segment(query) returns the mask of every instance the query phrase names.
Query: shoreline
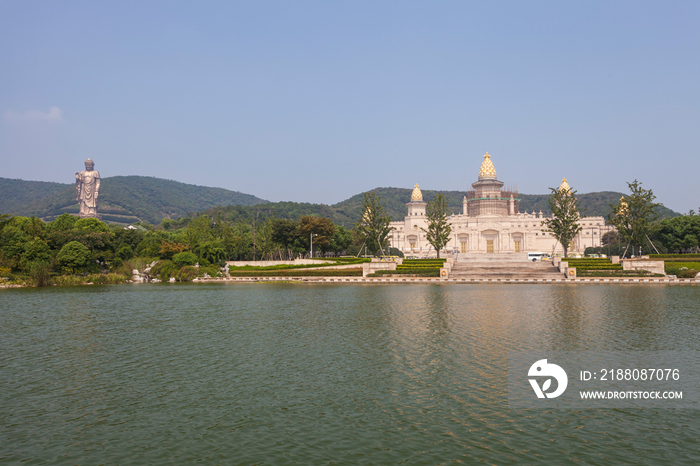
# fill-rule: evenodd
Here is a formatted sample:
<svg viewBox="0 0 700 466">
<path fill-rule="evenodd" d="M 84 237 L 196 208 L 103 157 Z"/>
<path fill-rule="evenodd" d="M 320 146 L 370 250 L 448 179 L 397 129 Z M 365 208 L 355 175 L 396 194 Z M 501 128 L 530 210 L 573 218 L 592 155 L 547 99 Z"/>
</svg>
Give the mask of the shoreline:
<svg viewBox="0 0 700 466">
<path fill-rule="evenodd" d="M 640 277 L 630 278 L 599 277 L 591 278 L 532 279 L 469 279 L 426 277 L 385 278 L 369 277 L 220 277 L 215 278 L 198 278 L 188 282 L 173 282 L 177 283 L 263 283 L 270 282 L 303 283 L 363 284 L 414 284 L 418 283 L 427 284 L 659 284 L 682 285 L 700 285 L 700 279 L 694 278 L 644 278 Z M 59 285 L 52 285 L 45 287 L 38 287 L 14 284 L 0 285 L 0 289 L 25 288 L 52 288 L 56 286 L 95 286 L 94 282 L 81 284 Z M 135 282 L 126 282 L 122 283 L 111 283 L 117 285 L 142 285 L 151 283 Z M 158 282 L 158 284 L 172 284 L 168 282 Z"/>
<path fill-rule="evenodd" d="M 560 284 L 564 283 L 571 284 L 665 284 L 692 285 L 700 285 L 700 279 L 690 278 L 665 278 L 657 277 L 649 278 L 637 277 L 627 278 L 605 277 L 577 278 L 545 279 L 470 279 L 426 277 L 385 278 L 367 277 L 227 277 L 225 278 L 200 278 L 193 280 L 193 283 L 224 283 L 247 282 L 267 282 L 271 281 L 280 282 L 327 283 L 396 283 L 400 284 L 419 283 L 448 284 L 482 284 L 486 283 L 497 284 Z"/>
</svg>

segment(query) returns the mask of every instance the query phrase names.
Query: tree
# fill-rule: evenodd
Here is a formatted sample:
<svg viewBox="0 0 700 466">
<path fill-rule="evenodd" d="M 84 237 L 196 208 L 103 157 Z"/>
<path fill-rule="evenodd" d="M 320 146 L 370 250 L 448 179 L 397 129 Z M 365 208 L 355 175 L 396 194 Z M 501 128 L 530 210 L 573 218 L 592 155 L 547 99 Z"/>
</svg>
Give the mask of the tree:
<svg viewBox="0 0 700 466">
<path fill-rule="evenodd" d="M 29 269 L 30 264 L 36 261 L 44 263 L 50 263 L 51 259 L 50 249 L 47 243 L 40 239 L 35 239 L 25 243 L 23 246 L 23 252 L 20 264 L 24 269 Z"/>
<path fill-rule="evenodd" d="M 387 215 L 385 206 L 380 197 L 374 192 L 365 192 L 362 204 L 363 217 L 355 225 L 359 235 L 370 252 L 375 255 L 378 250 L 383 250 L 386 245 L 389 234 L 393 229 L 390 225 L 391 218 Z"/>
<path fill-rule="evenodd" d="M 57 256 L 59 263 L 64 267 L 74 273 L 88 265 L 91 258 L 91 254 L 89 249 L 78 241 L 71 241 L 62 247 Z"/>
<path fill-rule="evenodd" d="M 159 257 L 163 259 L 171 259 L 175 254 L 186 251 L 188 249 L 187 245 L 181 243 L 165 240 L 161 245 L 160 250 Z"/>
<path fill-rule="evenodd" d="M 353 241 L 352 233 L 348 230 L 342 226 L 336 226 L 337 231 L 336 232 L 331 239 L 330 250 L 337 254 L 339 254 L 346 250 Z"/>
<path fill-rule="evenodd" d="M 437 258 L 439 258 L 440 250 L 447 244 L 452 230 L 447 221 L 448 213 L 448 200 L 441 192 L 426 204 L 426 215 L 428 222 L 428 226 L 427 230 L 422 228 L 420 229 L 426 232 L 427 240 L 437 251 Z"/>
<path fill-rule="evenodd" d="M 0 214 L 0 232 L 1 232 L 5 225 L 11 220 L 12 216 L 11 214 Z"/>
<path fill-rule="evenodd" d="M 216 239 L 214 240 L 206 241 L 199 246 L 198 251 L 201 258 L 205 259 L 211 263 L 217 264 L 226 257 L 226 251 L 222 240 Z"/>
<path fill-rule="evenodd" d="M 47 224 L 47 232 L 50 234 L 61 231 L 71 230 L 73 229 L 78 218 L 74 216 L 67 213 L 65 213 L 53 219 L 54 220 Z"/>
<path fill-rule="evenodd" d="M 311 244 L 310 242 L 312 233 L 314 236 L 313 243 L 316 248 L 324 252 L 329 249 L 332 239 L 336 232 L 336 228 L 332 220 L 327 218 L 310 216 L 302 216 L 299 221 L 298 232 L 299 240 L 305 247 L 305 249 L 309 249 Z"/>
<path fill-rule="evenodd" d="M 564 257 L 567 257 L 570 244 L 582 228 L 579 222 L 581 211 L 579 201 L 575 198 L 576 191 L 572 191 L 572 189 L 563 183 L 559 188 L 549 188 L 551 192 L 548 201 L 549 208 L 552 213 L 552 217 L 542 222 L 548 232 L 562 245 L 564 252 Z"/>
<path fill-rule="evenodd" d="M 298 227 L 298 223 L 292 220 L 286 219 L 274 219 L 272 222 L 272 240 L 287 250 L 292 250 L 299 236 Z"/>
<path fill-rule="evenodd" d="M 610 245 L 617 244 L 619 240 L 619 236 L 617 232 L 617 231 L 612 230 L 614 231 L 609 231 L 604 234 L 603 235 L 601 241 L 604 246 Z"/>
<path fill-rule="evenodd" d="M 641 246 L 649 241 L 649 236 L 654 233 L 656 228 L 655 223 L 659 216 L 654 212 L 654 208 L 662 204 L 652 202 L 656 197 L 651 190 L 646 190 L 641 188 L 641 183 L 635 179 L 632 183 L 627 183 L 631 193 L 627 198 L 621 198 L 617 205 L 611 205 L 612 211 L 608 216 L 609 222 L 614 225 L 620 234 L 632 247 L 632 253 L 636 255 L 641 255 Z"/>
<path fill-rule="evenodd" d="M 203 215 L 192 220 L 189 224 L 184 234 L 185 243 L 188 244 L 189 248 L 192 250 L 196 249 L 199 244 L 204 242 L 211 238 L 212 234 L 211 229 L 211 221 L 208 215 Z"/>
<path fill-rule="evenodd" d="M 115 252 L 115 256 L 118 257 L 123 260 L 128 260 L 132 258 L 134 254 L 133 250 L 131 246 L 127 244 L 122 246 Z"/>
<path fill-rule="evenodd" d="M 111 232 L 107 224 L 95 218 L 79 218 L 75 223 L 73 228 L 82 232 Z"/>
<path fill-rule="evenodd" d="M 700 216 L 696 215 L 691 216 L 687 215 L 659 221 L 658 230 L 655 235 L 655 238 L 660 240 L 661 244 L 669 250 L 674 252 L 693 251 L 697 250 L 700 245 Z"/>
</svg>

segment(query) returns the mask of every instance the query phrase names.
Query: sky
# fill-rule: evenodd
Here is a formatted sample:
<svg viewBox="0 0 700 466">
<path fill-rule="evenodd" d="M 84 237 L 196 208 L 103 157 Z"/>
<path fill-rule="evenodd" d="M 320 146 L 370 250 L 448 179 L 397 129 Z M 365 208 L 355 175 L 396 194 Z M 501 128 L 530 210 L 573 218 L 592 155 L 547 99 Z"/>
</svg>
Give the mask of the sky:
<svg viewBox="0 0 700 466">
<path fill-rule="evenodd" d="M 0 177 L 71 183 L 88 156 L 103 176 L 144 175 L 253 194 L 267 200 L 332 204 L 377 186 L 466 191 L 475 180 L 484 154 L 489 151 L 500 180 L 526 194 L 545 194 L 565 177 L 577 192 L 628 191 L 627 183 L 637 179 L 666 206 L 680 213 L 700 209 L 700 1 L 610 2 L 345 1 L 291 2 L 62 1 L 0 0 Z"/>
</svg>

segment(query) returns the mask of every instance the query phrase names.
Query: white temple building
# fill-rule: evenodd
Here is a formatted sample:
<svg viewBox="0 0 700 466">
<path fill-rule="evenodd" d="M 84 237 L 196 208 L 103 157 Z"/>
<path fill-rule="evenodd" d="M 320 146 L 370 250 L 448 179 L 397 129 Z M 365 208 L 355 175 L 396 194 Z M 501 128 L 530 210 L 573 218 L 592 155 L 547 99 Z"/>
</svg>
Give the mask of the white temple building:
<svg viewBox="0 0 700 466">
<path fill-rule="evenodd" d="M 563 249 L 556 239 L 547 232 L 542 222 L 546 218 L 542 212 L 520 213 L 517 189 L 503 189 L 504 182 L 497 180 L 495 168 L 487 152 L 480 168 L 478 178 L 463 200 L 462 214 L 451 215 L 448 219 L 452 229 L 450 240 L 443 251 L 461 253 L 502 253 L 541 252 L 549 254 L 563 253 Z M 427 231 L 426 203 L 423 199 L 419 186 L 415 185 L 408 207 L 408 214 L 403 221 L 397 221 L 390 223 L 393 228 L 390 238 L 390 246 L 397 248 L 407 255 L 429 256 L 435 254 L 435 249 L 427 242 L 425 228 Z M 586 247 L 601 245 L 602 235 L 614 228 L 606 225 L 603 217 L 581 217 L 580 222 L 582 229 L 573 242 L 569 251 L 583 253 Z M 570 189 L 565 178 L 558 189 Z"/>
</svg>

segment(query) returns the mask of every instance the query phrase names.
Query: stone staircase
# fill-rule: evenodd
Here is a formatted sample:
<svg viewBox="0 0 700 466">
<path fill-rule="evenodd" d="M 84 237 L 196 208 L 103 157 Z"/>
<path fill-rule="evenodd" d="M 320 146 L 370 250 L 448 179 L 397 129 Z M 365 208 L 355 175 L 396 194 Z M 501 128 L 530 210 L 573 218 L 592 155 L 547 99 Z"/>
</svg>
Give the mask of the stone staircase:
<svg viewBox="0 0 700 466">
<path fill-rule="evenodd" d="M 527 254 L 517 253 L 509 253 L 507 254 L 482 254 L 470 256 L 466 254 L 461 254 L 450 271 L 449 278 L 462 279 L 489 279 L 493 280 L 500 279 L 522 280 L 527 279 L 562 279 L 566 277 L 550 262 L 532 262 L 527 260 Z M 510 257 L 502 257 L 510 254 Z"/>
</svg>

